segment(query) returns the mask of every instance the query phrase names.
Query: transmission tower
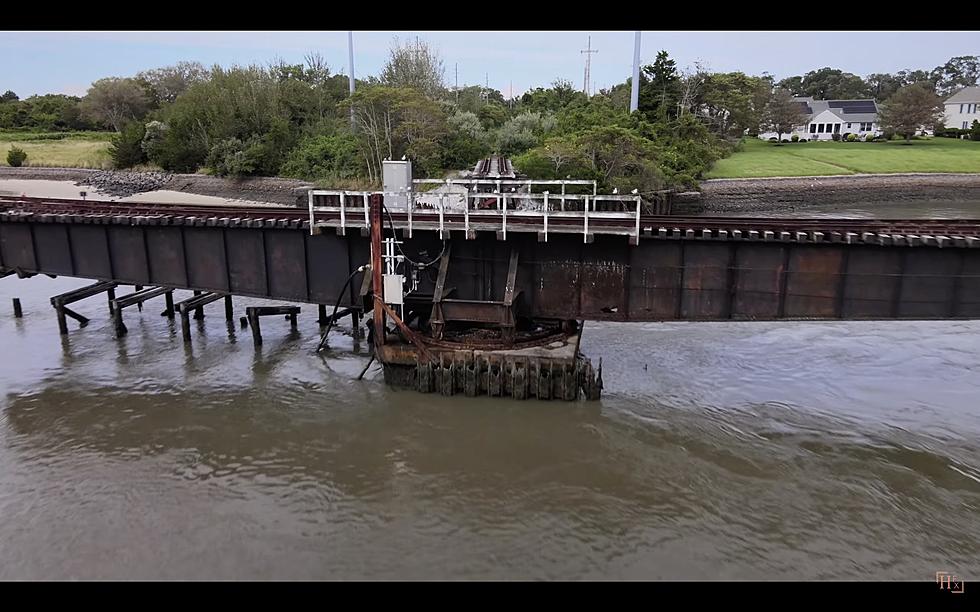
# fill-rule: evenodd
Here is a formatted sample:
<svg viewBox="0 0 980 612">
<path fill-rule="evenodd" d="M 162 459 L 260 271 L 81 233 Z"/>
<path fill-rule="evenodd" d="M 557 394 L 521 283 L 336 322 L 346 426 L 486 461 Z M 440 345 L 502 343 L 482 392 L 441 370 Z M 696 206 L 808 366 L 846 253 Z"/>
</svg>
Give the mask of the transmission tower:
<svg viewBox="0 0 980 612">
<path fill-rule="evenodd" d="M 588 97 L 589 93 L 590 73 L 591 58 L 591 54 L 598 53 L 598 50 L 591 50 L 591 37 L 589 35 L 587 49 L 585 50 L 581 50 L 580 53 L 586 54 L 585 71 L 584 78 L 583 91 Z"/>
</svg>

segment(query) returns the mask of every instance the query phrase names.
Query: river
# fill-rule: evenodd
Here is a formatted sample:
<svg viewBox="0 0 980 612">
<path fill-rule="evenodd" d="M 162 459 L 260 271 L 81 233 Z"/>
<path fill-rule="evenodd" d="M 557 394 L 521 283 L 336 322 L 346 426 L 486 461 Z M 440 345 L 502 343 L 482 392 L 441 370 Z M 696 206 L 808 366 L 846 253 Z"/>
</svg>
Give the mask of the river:
<svg viewBox="0 0 980 612">
<path fill-rule="evenodd" d="M 116 340 L 102 297 L 72 305 L 93 321 L 83 329 L 69 319 L 69 337 L 61 339 L 48 298 L 89 281 L 42 277 L 0 279 L 0 579 L 883 579 L 928 580 L 943 569 L 971 581 L 980 578 L 980 321 L 587 324 L 582 348 L 594 362 L 603 359 L 605 389 L 602 401 L 573 403 L 454 398 L 387 390 L 374 366 L 362 382 L 353 381 L 368 357 L 343 326 L 331 335 L 329 352 L 317 357 L 316 309 L 304 306 L 296 333 L 274 318 L 263 324 L 265 344 L 256 352 L 248 332 L 225 322 L 221 302 L 209 306 L 188 347 L 156 299 L 126 313 L 129 336 Z M 22 298 L 24 318 L 12 318 L 10 298 Z"/>
</svg>

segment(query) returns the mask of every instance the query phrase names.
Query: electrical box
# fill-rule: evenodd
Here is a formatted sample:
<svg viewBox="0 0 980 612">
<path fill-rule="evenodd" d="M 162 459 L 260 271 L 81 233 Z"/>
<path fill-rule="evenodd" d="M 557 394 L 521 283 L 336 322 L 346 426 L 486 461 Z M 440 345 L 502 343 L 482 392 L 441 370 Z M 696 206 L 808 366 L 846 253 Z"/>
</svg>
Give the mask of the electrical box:
<svg viewBox="0 0 980 612">
<path fill-rule="evenodd" d="M 409 194 L 412 190 L 412 166 L 409 160 L 397 161 L 387 161 L 383 162 L 383 189 L 386 194 L 392 192 L 405 193 L 405 196 L 397 196 L 385 195 L 385 205 L 390 209 L 395 207 L 406 211 L 407 207 Z"/>
<path fill-rule="evenodd" d="M 386 304 L 404 305 L 404 300 L 403 296 L 404 288 L 404 276 L 399 274 L 383 274 L 383 298 Z"/>
</svg>

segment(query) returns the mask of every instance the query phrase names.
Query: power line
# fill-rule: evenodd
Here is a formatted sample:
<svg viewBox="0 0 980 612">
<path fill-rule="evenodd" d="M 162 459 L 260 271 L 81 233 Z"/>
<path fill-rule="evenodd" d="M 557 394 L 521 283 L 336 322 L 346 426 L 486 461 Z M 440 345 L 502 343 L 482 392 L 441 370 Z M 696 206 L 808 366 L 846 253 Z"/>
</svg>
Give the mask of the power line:
<svg viewBox="0 0 980 612">
<path fill-rule="evenodd" d="M 589 89 L 590 77 L 591 54 L 598 53 L 598 50 L 591 50 L 591 37 L 589 35 L 587 49 L 585 50 L 581 50 L 579 53 L 586 54 L 586 58 L 584 78 L 583 91 L 587 96 L 590 95 Z"/>
</svg>

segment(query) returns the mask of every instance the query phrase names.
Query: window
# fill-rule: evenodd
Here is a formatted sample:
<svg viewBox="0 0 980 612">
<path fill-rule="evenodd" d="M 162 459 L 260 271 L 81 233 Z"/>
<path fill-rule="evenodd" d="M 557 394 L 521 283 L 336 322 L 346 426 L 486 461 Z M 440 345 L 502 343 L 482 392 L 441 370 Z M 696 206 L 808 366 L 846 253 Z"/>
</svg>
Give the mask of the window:
<svg viewBox="0 0 980 612">
<path fill-rule="evenodd" d="M 963 121 L 962 124 L 962 129 L 968 129 L 968 123 L 967 121 Z"/>
<path fill-rule="evenodd" d="M 817 124 L 815 124 L 811 123 L 810 126 L 810 130 L 809 130 L 811 134 L 816 133 L 817 129 Z"/>
<path fill-rule="evenodd" d="M 960 104 L 960 113 L 963 114 L 964 112 L 964 107 L 967 105 L 963 104 Z"/>
<path fill-rule="evenodd" d="M 847 125 L 847 128 L 850 129 L 852 128 L 852 123 L 849 122 Z"/>
<path fill-rule="evenodd" d="M 821 124 L 823 123 L 819 124 L 818 125 L 818 133 L 824 133 L 825 129 L 825 124 Z"/>
<path fill-rule="evenodd" d="M 841 125 L 840 123 L 835 123 L 834 126 L 834 133 L 840 133 L 840 129 Z"/>
</svg>

